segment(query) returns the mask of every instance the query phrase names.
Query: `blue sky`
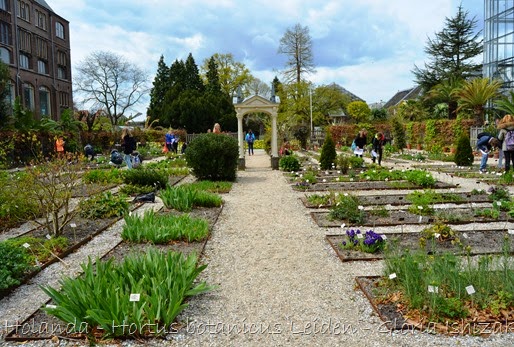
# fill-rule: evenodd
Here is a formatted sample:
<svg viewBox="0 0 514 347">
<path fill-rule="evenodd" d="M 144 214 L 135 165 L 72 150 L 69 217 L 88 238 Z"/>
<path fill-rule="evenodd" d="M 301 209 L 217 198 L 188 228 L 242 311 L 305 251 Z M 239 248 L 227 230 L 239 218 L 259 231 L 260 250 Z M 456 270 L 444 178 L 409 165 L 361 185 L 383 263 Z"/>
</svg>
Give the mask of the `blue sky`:
<svg viewBox="0 0 514 347">
<path fill-rule="evenodd" d="M 483 28 L 483 0 L 308 0 L 145 0 L 115 0 L 101 1 L 79 0 L 45 0 L 55 12 L 70 22 L 72 55 L 72 67 L 84 60 L 92 51 L 110 51 L 121 55 L 149 73 L 152 83 L 159 58 L 162 54 L 168 66 L 176 59 L 185 59 L 191 52 L 198 66 L 215 53 L 232 53 L 237 61 L 244 62 L 253 75 L 268 83 L 284 68 L 285 57 L 277 53 L 280 39 L 287 29 L 298 23 L 309 28 L 313 43 L 313 50 L 316 73 L 305 77 L 316 85 L 336 83 L 370 103 L 388 100 L 398 91 L 414 86 L 412 71 L 414 64 L 422 66 L 427 57 L 424 51 L 427 39 L 443 28 L 445 18 L 454 16 L 460 3 L 478 22 L 478 30 Z M 145 100 L 134 111 L 145 113 L 149 100 Z"/>
</svg>

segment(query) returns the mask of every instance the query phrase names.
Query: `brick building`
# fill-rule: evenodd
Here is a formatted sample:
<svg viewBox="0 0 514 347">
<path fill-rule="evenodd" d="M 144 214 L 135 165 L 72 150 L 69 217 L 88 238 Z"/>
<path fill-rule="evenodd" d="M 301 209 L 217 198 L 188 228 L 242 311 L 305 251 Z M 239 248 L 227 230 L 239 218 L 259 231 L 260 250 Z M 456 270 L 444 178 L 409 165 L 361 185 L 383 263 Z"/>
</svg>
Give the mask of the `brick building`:
<svg viewBox="0 0 514 347">
<path fill-rule="evenodd" d="M 71 64 L 69 28 L 69 22 L 54 12 L 44 0 L 0 0 L 0 59 L 9 65 L 11 76 L 10 89 L 11 93 L 10 101 L 13 106 L 15 97 L 20 97 L 24 107 L 31 110 L 37 119 L 47 116 L 57 120 L 64 109 L 73 108 L 72 99 Z"/>
</svg>

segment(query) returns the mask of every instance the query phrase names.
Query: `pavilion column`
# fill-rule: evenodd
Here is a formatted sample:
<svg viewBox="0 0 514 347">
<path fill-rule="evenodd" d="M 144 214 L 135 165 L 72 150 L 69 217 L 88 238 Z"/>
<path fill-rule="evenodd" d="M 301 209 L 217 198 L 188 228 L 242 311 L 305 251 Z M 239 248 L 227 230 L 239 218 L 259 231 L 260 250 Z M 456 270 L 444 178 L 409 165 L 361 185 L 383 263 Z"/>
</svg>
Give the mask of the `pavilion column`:
<svg viewBox="0 0 514 347">
<path fill-rule="evenodd" d="M 238 136 L 239 154 L 238 169 L 243 170 L 245 169 L 245 158 L 244 154 L 245 154 L 244 148 L 244 144 L 243 123 L 243 119 L 244 115 L 238 111 L 237 110 L 238 128 Z"/>
<path fill-rule="evenodd" d="M 272 124 L 272 128 L 271 149 L 271 165 L 272 169 L 276 170 L 279 169 L 279 161 L 277 139 L 277 112 L 275 107 L 272 113 L 271 112 Z"/>
</svg>

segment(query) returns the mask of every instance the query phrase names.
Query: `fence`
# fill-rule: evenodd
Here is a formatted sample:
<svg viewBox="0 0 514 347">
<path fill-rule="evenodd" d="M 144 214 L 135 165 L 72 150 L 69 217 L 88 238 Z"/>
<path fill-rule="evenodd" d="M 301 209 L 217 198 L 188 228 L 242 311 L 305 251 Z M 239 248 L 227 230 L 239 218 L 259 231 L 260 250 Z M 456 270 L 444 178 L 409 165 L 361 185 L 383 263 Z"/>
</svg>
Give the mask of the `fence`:
<svg viewBox="0 0 514 347">
<path fill-rule="evenodd" d="M 477 136 L 479 133 L 484 131 L 484 127 L 470 127 L 470 142 L 472 149 L 475 149 L 478 141 Z"/>
<path fill-rule="evenodd" d="M 197 137 L 204 134 L 200 133 L 196 134 L 188 134 L 190 133 L 186 134 L 186 142 L 189 143 L 196 137 Z M 238 133 L 236 132 L 224 132 L 223 134 L 231 136 L 237 139 Z"/>
</svg>

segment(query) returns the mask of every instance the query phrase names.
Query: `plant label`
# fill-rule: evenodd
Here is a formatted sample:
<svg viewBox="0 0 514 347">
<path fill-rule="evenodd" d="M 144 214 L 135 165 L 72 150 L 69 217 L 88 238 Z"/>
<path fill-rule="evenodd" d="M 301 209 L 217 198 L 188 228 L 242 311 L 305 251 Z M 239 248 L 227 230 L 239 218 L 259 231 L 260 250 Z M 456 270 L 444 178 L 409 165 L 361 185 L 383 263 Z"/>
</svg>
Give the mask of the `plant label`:
<svg viewBox="0 0 514 347">
<path fill-rule="evenodd" d="M 140 295 L 139 293 L 135 294 L 137 293 L 132 293 L 131 295 L 130 293 L 129 301 L 132 302 L 139 302 L 140 300 Z"/>
<path fill-rule="evenodd" d="M 389 279 L 395 279 L 397 277 L 396 273 L 393 273 L 389 275 Z"/>
<path fill-rule="evenodd" d="M 470 285 L 465 288 L 469 296 L 470 295 L 471 295 L 475 293 L 475 290 L 473 285 Z"/>
<path fill-rule="evenodd" d="M 75 228 L 78 226 L 74 223 L 72 223 L 71 222 L 70 227 Z"/>
<path fill-rule="evenodd" d="M 50 234 L 46 234 L 45 238 L 46 237 L 49 241 L 51 239 L 51 235 Z"/>
<path fill-rule="evenodd" d="M 438 239 L 441 235 L 438 233 L 434 233 L 434 238 Z"/>
<path fill-rule="evenodd" d="M 22 246 L 27 249 L 30 248 L 30 244 L 26 243 L 25 242 Z"/>
<path fill-rule="evenodd" d="M 514 235 L 514 229 L 509 229 L 508 232 L 508 234 L 513 235 Z"/>
<path fill-rule="evenodd" d="M 346 225 L 343 223 L 342 225 L 341 223 L 341 228 L 344 229 Z"/>
<path fill-rule="evenodd" d="M 419 223 L 422 223 L 422 216 L 419 216 Z"/>
<path fill-rule="evenodd" d="M 363 235 L 361 234 L 356 234 L 357 238 L 359 239 L 363 239 Z"/>
<path fill-rule="evenodd" d="M 429 293 L 433 293 L 437 294 L 439 291 L 439 290 L 438 286 L 433 286 L 429 285 L 428 287 L 428 291 Z"/>
<path fill-rule="evenodd" d="M 468 239 L 469 237 L 467 233 L 464 233 L 462 234 L 463 238 Z"/>
<path fill-rule="evenodd" d="M 387 236 L 384 234 L 381 235 L 381 236 L 384 241 L 387 240 Z"/>
<path fill-rule="evenodd" d="M 46 308 L 51 309 L 55 309 L 58 307 L 56 305 L 48 304 L 47 303 Z"/>
</svg>

